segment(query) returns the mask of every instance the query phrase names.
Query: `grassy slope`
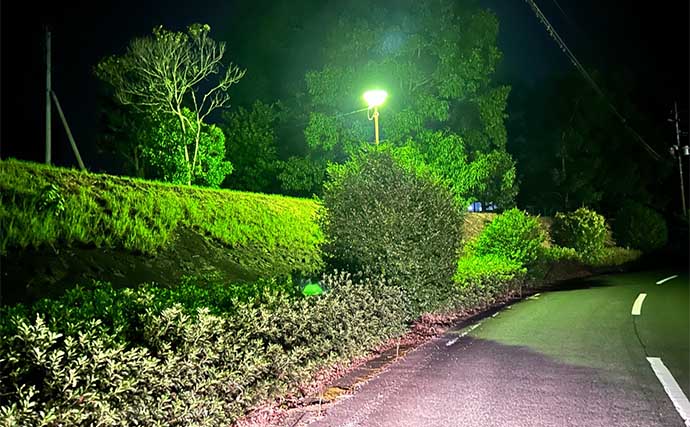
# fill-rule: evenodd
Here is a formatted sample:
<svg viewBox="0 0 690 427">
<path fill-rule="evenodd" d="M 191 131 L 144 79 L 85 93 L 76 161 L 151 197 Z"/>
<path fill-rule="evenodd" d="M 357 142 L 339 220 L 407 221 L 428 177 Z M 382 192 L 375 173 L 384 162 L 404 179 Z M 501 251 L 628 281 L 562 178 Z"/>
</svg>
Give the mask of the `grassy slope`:
<svg viewBox="0 0 690 427">
<path fill-rule="evenodd" d="M 292 270 L 313 271 L 322 266 L 318 246 L 323 237 L 315 221 L 318 208 L 316 201 L 270 195 L 180 186 L 101 174 L 83 173 L 78 171 L 13 160 L 0 161 L 0 254 L 19 248 L 80 244 L 123 249 L 133 252 L 153 255 L 170 245 L 174 231 L 179 228 L 187 228 L 213 239 L 248 258 L 248 264 L 260 266 L 272 274 L 286 273 Z"/>
</svg>

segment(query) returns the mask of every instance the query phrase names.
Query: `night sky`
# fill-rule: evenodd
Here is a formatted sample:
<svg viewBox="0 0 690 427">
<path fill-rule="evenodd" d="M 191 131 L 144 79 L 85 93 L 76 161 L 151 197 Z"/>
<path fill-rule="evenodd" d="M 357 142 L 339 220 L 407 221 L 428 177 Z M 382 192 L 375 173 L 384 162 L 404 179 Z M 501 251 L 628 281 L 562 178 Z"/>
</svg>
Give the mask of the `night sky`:
<svg viewBox="0 0 690 427">
<path fill-rule="evenodd" d="M 86 1 L 66 0 L 39 6 L 29 1 L 2 3 L 1 64 L 1 105 L 2 111 L 0 157 L 44 161 L 44 25 L 50 24 L 53 34 L 53 87 L 59 98 L 88 169 L 101 172 L 110 166 L 109 159 L 96 151 L 97 108 L 96 97 L 100 83 L 92 73 L 93 66 L 104 56 L 122 52 L 131 38 L 150 34 L 154 26 L 161 24 L 170 29 L 181 29 L 193 22 L 210 23 L 213 39 L 228 41 L 228 59 L 248 69 L 248 74 L 236 87 L 233 106 L 250 104 L 256 99 L 271 101 L 287 94 L 290 89 L 281 85 L 280 73 L 298 76 L 314 65 L 314 58 L 276 54 L 277 50 L 287 51 L 279 29 L 264 27 L 270 8 L 277 8 L 291 19 L 291 31 L 304 32 L 303 43 L 318 48 L 319 22 L 313 19 L 303 22 L 306 14 L 328 13 L 328 2 L 295 2 L 262 0 L 132 1 Z M 644 89 L 633 95 L 638 108 L 661 122 L 677 99 L 687 118 L 689 68 L 688 1 L 641 3 L 597 0 L 536 0 L 539 5 L 574 53 L 586 66 L 606 70 L 628 69 Z M 499 45 L 505 56 L 496 77 L 501 83 L 536 86 L 553 74 L 574 69 L 523 0 L 480 0 L 481 4 L 493 10 L 499 18 L 501 31 Z M 53 111 L 53 163 L 68 166 L 76 165 L 57 114 Z"/>
</svg>

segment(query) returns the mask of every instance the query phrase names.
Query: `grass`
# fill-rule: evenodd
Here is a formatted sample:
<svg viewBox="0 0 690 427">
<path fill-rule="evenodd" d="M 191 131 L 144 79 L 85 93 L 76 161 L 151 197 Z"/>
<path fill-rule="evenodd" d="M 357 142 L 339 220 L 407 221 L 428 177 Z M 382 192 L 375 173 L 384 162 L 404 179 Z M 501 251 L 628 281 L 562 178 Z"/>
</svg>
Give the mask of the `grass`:
<svg viewBox="0 0 690 427">
<path fill-rule="evenodd" d="M 311 272 L 320 269 L 322 262 L 318 246 L 324 238 L 315 221 L 319 205 L 312 200 L 262 194 L 181 186 L 130 178 L 83 172 L 10 159 L 0 161 L 0 253 L 5 254 L 11 249 L 74 244 L 123 249 L 137 253 L 152 255 L 173 243 L 176 229 L 185 227 L 220 242 L 242 258 L 248 264 L 276 274 L 287 273 L 294 269 Z"/>
</svg>

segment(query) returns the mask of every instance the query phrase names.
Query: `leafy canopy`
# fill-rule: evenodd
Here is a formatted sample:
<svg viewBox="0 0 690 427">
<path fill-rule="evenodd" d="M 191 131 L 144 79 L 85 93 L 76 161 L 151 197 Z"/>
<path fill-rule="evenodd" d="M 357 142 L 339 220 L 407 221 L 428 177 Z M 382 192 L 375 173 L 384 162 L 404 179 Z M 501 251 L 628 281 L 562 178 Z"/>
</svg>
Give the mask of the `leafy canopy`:
<svg viewBox="0 0 690 427">
<path fill-rule="evenodd" d="M 363 107 L 362 92 L 372 88 L 384 89 L 391 95 L 382 108 L 380 118 L 382 139 L 393 146 L 403 148 L 445 182 L 451 186 L 460 200 L 488 200 L 504 205 L 510 205 L 515 194 L 515 173 L 512 158 L 505 152 L 506 134 L 503 122 L 509 87 L 491 85 L 491 78 L 501 55 L 497 47 L 498 22 L 493 14 L 468 3 L 445 1 L 430 2 L 403 1 L 384 9 L 371 10 L 341 18 L 326 39 L 323 66 L 307 73 L 305 79 L 311 105 L 308 124 L 304 133 L 311 157 L 343 162 L 364 143 L 373 140 L 373 126 L 361 114 L 348 114 Z"/>
<path fill-rule="evenodd" d="M 179 139 L 175 141 L 184 154 L 184 160 L 188 163 L 186 181 L 191 185 L 196 167 L 202 163 L 199 157 L 202 123 L 214 110 L 228 106 L 230 100 L 229 89 L 243 77 L 245 71 L 231 64 L 227 66 L 222 63 L 225 52 L 225 44 L 209 38 L 210 26 L 194 23 L 184 32 L 173 32 L 160 27 L 154 28 L 152 36 L 133 39 L 124 54 L 103 59 L 96 67 L 97 76 L 111 86 L 115 97 L 121 104 L 130 106 L 143 114 L 168 115 L 176 119 L 180 128 Z"/>
</svg>

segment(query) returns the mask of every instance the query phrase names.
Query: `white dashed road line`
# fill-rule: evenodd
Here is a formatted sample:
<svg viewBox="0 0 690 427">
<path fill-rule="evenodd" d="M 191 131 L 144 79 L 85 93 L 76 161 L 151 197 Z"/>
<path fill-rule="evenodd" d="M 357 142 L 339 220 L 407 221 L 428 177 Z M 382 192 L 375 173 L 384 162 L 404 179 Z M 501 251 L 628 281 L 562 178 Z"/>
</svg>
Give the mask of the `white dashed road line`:
<svg viewBox="0 0 690 427">
<path fill-rule="evenodd" d="M 678 275 L 673 275 L 671 276 L 670 276 L 661 280 L 657 281 L 656 284 L 659 285 L 671 280 L 678 277 Z"/>
<path fill-rule="evenodd" d="M 631 314 L 635 316 L 639 316 L 641 313 L 642 305 L 647 295 L 646 293 L 640 293 L 635 301 L 633 305 Z"/>
<path fill-rule="evenodd" d="M 474 324 L 461 334 L 457 336 L 457 337 L 453 339 L 448 341 L 446 344 L 447 347 L 449 347 L 456 343 L 459 339 L 466 336 L 467 335 L 479 326 L 480 326 L 481 322 Z"/>
<path fill-rule="evenodd" d="M 661 359 L 656 357 L 647 357 L 648 361 L 667 394 L 671 400 L 679 414 L 683 419 L 686 426 L 690 427 L 690 402 L 668 369 L 663 363 Z"/>
</svg>

